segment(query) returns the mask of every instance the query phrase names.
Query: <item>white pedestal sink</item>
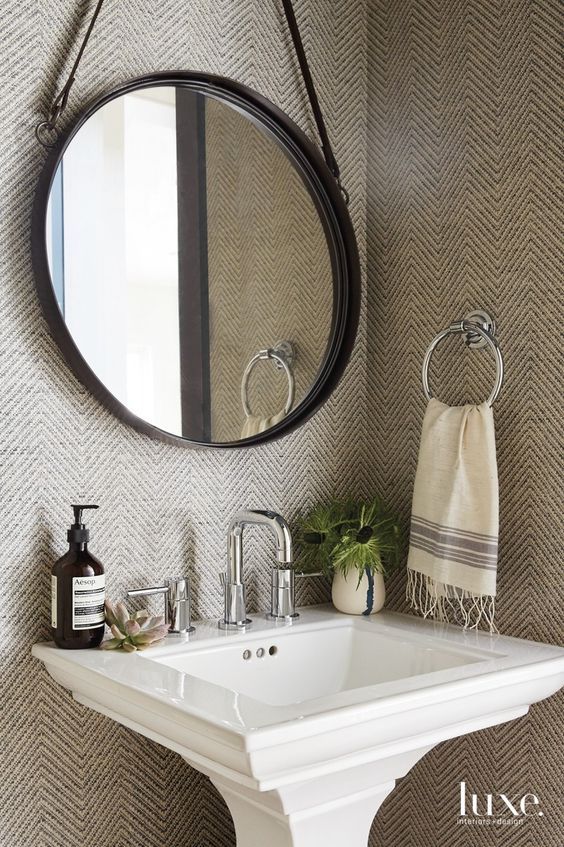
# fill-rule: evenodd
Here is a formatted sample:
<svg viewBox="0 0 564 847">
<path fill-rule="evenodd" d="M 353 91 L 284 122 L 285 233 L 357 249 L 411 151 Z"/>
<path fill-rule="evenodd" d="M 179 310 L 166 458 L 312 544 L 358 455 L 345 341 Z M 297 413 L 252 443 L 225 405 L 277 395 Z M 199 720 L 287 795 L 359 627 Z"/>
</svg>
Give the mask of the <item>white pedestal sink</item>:
<svg viewBox="0 0 564 847">
<path fill-rule="evenodd" d="M 208 775 L 225 799 L 234 819 L 238 847 L 366 847 L 373 818 L 395 784 L 428 750 L 441 741 L 519 717 L 535 702 L 555 693 L 564 682 L 564 649 L 475 631 L 470 632 L 391 612 L 360 619 L 339 614 L 328 607 L 310 607 L 289 627 L 255 617 L 254 625 L 246 634 L 220 632 L 215 622 L 199 622 L 193 635 L 168 638 L 166 644 L 135 655 L 94 650 L 66 651 L 45 643 L 33 646 L 33 654 L 44 663 L 52 677 L 69 690 L 78 701 L 177 752 L 195 768 Z"/>
</svg>

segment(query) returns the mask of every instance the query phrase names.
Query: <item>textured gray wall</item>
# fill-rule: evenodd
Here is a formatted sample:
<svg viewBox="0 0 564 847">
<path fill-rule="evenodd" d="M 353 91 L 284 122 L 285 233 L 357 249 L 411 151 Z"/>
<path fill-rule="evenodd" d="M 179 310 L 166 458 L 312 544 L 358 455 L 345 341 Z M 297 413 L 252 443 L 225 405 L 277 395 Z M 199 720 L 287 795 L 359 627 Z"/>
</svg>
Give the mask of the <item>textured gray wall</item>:
<svg viewBox="0 0 564 847">
<path fill-rule="evenodd" d="M 215 575 L 223 562 L 224 532 L 229 515 L 240 505 L 271 505 L 291 517 L 299 506 L 330 491 L 367 491 L 377 486 L 407 515 L 423 406 L 419 385 L 420 360 L 432 332 L 471 305 L 489 305 L 497 316 L 508 369 L 506 388 L 496 410 L 502 498 L 502 548 L 498 623 L 504 632 L 551 641 L 562 637 L 560 551 L 558 423 L 551 398 L 558 396 L 556 340 L 537 328 L 561 307 L 556 276 L 558 159 L 556 144 L 558 10 L 556 2 L 371 0 L 367 24 L 365 0 L 301 0 L 297 5 L 332 136 L 353 197 L 352 212 L 362 250 L 365 244 L 366 98 L 369 93 L 368 335 L 363 321 L 355 356 L 337 393 L 315 418 L 296 434 L 260 450 L 213 453 L 185 451 L 138 436 L 104 411 L 72 378 L 49 338 L 35 299 L 29 254 L 29 213 L 42 158 L 31 131 L 56 84 L 56 71 L 76 19 L 73 2 L 3 0 L 1 38 L 3 96 L 0 107 L 1 259 L 0 344 L 2 527 L 0 537 L 3 682 L 0 845 L 12 847 L 233 847 L 233 832 L 226 808 L 207 782 L 175 756 L 73 703 L 29 658 L 30 643 L 47 635 L 50 562 L 63 550 L 69 502 L 78 497 L 96 497 L 104 507 L 92 522 L 94 548 L 106 564 L 112 593 L 193 565 L 199 616 L 217 615 L 220 599 Z M 376 847 L 561 846 L 561 816 L 557 796 L 562 764 L 558 700 L 553 697 L 516 723 L 440 746 L 421 761 L 384 804 L 370 842 Z M 211 70 L 237 78 L 268 95 L 310 131 L 311 125 L 282 34 L 280 11 L 274 0 L 218 0 L 188 4 L 109 0 L 72 98 L 73 106 L 113 84 L 144 71 L 176 66 Z M 455 828 L 457 782 L 465 777 L 478 791 L 538 792 L 547 816 L 512 830 Z M 254 606 L 265 603 L 267 575 L 258 562 L 271 553 L 258 536 L 251 545 Z M 446 395 L 456 387 L 453 371 L 459 362 L 456 345 L 437 361 L 437 379 Z M 469 388 L 484 360 L 467 357 L 464 386 Z M 402 575 L 390 585 L 390 605 L 402 609 Z"/>
<path fill-rule="evenodd" d="M 218 442 L 238 440 L 245 420 L 241 402 L 242 373 L 257 351 L 289 339 L 297 352 L 292 368 L 295 381 L 295 407 L 309 392 L 320 367 L 330 337 L 333 301 L 332 266 L 325 233 L 319 215 L 296 168 L 284 153 L 248 119 L 220 102 L 209 99 L 206 104 L 206 135 L 208 275 L 210 344 L 211 440 Z M 246 386 L 251 413 L 265 417 L 280 413 L 288 399 L 287 375 L 270 361 L 256 364 Z"/>
<path fill-rule="evenodd" d="M 329 491 L 356 488 L 362 462 L 360 401 L 364 391 L 364 348 L 362 332 L 354 358 L 338 391 L 322 411 L 298 433 L 262 449 L 230 452 L 192 451 L 158 443 L 135 433 L 101 408 L 70 374 L 49 336 L 38 306 L 31 269 L 29 232 L 32 198 L 44 155 L 33 136 L 33 128 L 62 79 L 60 65 L 80 18 L 93 4 L 65 0 L 3 0 L 1 14 L 0 184 L 2 211 L 0 226 L 0 346 L 2 525 L 0 540 L 3 672 L 0 831 L 1 847 L 224 847 L 233 843 L 232 824 L 226 808 L 210 784 L 175 756 L 79 706 L 44 674 L 30 656 L 31 643 L 48 636 L 50 565 L 63 551 L 70 502 L 87 498 L 102 505 L 92 522 L 92 548 L 107 566 L 109 593 L 118 598 L 128 586 L 144 584 L 192 568 L 197 616 L 218 616 L 221 598 L 217 574 L 224 564 L 226 524 L 239 506 L 272 507 L 291 518 L 299 506 Z M 107 0 L 70 98 L 71 113 L 88 99 L 127 78 L 157 69 L 192 68 L 231 76 L 265 94 L 311 132 L 311 121 L 277 0 L 200 0 L 188 3 L 171 0 Z M 353 200 L 352 213 L 362 247 L 364 226 L 366 64 L 364 0 L 331 0 L 325 3 L 300 2 L 298 11 L 331 132 Z M 252 607 L 267 605 L 269 545 L 259 534 L 248 547 Z M 300 597 L 302 602 L 317 599 L 311 594 Z"/>
<path fill-rule="evenodd" d="M 368 192 L 368 361 L 371 374 L 368 397 L 372 432 L 370 456 L 374 483 L 408 517 L 424 403 L 420 386 L 420 364 L 433 333 L 475 306 L 488 307 L 497 318 L 507 378 L 495 412 L 501 496 L 497 623 L 502 633 L 549 642 L 564 642 L 564 582 L 562 578 L 560 340 L 547 323 L 562 312 L 561 241 L 562 211 L 561 135 L 562 75 L 557 41 L 562 30 L 562 6 L 551 0 L 399 0 L 370 0 L 368 24 L 369 63 Z M 383 805 L 373 829 L 373 844 L 379 847 L 494 847 L 560 847 L 564 841 L 561 777 L 564 767 L 561 734 L 562 696 L 534 706 L 527 717 L 494 729 L 445 743 L 425 756 Z M 493 370 L 488 352 L 466 350 L 458 337 L 433 358 L 432 372 L 439 397 L 447 402 L 485 398 L 490 390 Z M 520 827 L 456 827 L 459 781 L 465 779 L 480 796 L 504 791 L 519 797 L 529 790 L 540 796 L 545 817 L 528 819 Z M 389 587 L 389 606 L 404 609 L 405 571 Z"/>
</svg>

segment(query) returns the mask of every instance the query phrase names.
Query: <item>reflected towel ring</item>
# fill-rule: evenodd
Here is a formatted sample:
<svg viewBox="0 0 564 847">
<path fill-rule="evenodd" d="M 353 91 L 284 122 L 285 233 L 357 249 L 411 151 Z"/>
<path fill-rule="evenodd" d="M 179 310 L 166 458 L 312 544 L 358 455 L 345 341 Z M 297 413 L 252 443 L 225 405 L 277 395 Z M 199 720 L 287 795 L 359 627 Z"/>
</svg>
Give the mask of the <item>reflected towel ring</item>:
<svg viewBox="0 0 564 847">
<path fill-rule="evenodd" d="M 268 348 L 260 351 L 250 360 L 243 373 L 241 389 L 241 399 L 244 412 L 247 417 L 253 416 L 248 401 L 248 381 L 251 373 L 255 365 L 262 360 L 273 360 L 277 367 L 284 369 L 288 382 L 288 394 L 283 414 L 287 415 L 292 408 L 294 402 L 295 390 L 295 386 L 294 377 L 289 363 L 289 359 L 293 358 L 293 349 L 291 355 L 287 353 L 282 349 L 280 344 L 275 348 Z"/>
<path fill-rule="evenodd" d="M 428 373 L 431 357 L 438 344 L 446 337 L 452 334 L 467 333 L 467 342 L 469 346 L 476 346 L 475 335 L 479 336 L 478 341 L 485 342 L 494 354 L 496 361 L 496 375 L 494 387 L 488 399 L 488 405 L 492 406 L 499 395 L 503 383 L 504 367 L 503 358 L 497 341 L 491 333 L 477 323 L 465 319 L 451 324 L 448 328 L 439 333 L 432 341 L 426 352 L 422 369 L 422 379 L 423 389 L 426 397 L 429 401 L 433 396 L 430 389 Z M 490 321 L 489 326 L 494 327 L 493 322 Z"/>
</svg>

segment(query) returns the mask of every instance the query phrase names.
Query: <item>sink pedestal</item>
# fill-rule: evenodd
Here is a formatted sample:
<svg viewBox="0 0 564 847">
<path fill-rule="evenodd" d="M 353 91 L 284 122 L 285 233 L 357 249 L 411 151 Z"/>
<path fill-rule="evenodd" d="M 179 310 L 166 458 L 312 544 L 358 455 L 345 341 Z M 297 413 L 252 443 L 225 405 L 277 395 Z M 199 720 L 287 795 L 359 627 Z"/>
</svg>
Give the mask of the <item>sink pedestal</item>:
<svg viewBox="0 0 564 847">
<path fill-rule="evenodd" d="M 234 785 L 213 781 L 226 801 L 235 825 L 237 847 L 339 847 L 366 847 L 372 822 L 381 804 L 394 787 L 395 783 L 379 785 L 351 795 L 304 808 L 301 802 L 289 802 L 283 791 L 263 792 L 248 792 Z"/>
<path fill-rule="evenodd" d="M 382 803 L 395 786 L 396 779 L 405 775 L 416 762 L 431 748 L 426 747 L 376 762 L 365 764 L 308 780 L 289 783 L 270 790 L 260 791 L 209 772 L 211 780 L 223 797 L 232 815 L 235 827 L 237 847 L 344 847 L 366 847 L 373 821 Z"/>
</svg>

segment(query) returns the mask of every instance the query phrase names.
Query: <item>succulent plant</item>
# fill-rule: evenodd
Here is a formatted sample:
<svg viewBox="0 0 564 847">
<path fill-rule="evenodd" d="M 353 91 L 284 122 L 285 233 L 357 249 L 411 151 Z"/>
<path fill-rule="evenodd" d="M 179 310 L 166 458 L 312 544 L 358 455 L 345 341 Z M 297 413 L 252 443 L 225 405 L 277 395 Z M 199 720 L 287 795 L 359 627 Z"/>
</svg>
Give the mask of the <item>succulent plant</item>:
<svg viewBox="0 0 564 847">
<path fill-rule="evenodd" d="M 122 649 L 126 652 L 142 651 L 163 640 L 169 630 L 162 616 L 153 617 L 145 610 L 136 611 L 131 615 L 124 604 L 119 602 L 114 605 L 106 599 L 105 606 L 105 618 L 113 637 L 102 642 L 101 648 L 107 650 Z"/>
</svg>

